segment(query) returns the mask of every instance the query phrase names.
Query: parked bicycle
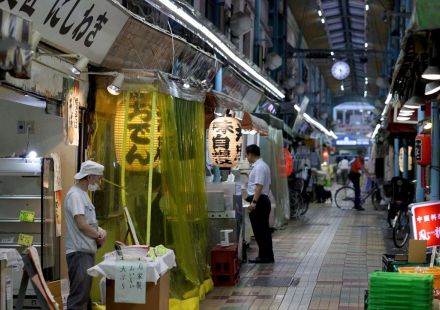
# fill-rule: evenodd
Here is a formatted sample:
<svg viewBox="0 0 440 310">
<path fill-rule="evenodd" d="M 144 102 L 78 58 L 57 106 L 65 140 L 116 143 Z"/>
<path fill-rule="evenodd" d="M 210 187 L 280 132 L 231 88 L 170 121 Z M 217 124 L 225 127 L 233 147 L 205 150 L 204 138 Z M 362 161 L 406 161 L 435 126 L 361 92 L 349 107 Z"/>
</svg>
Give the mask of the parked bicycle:
<svg viewBox="0 0 440 310">
<path fill-rule="evenodd" d="M 305 186 L 306 182 L 303 178 L 297 178 L 293 176 L 289 178 L 289 188 L 290 210 L 291 218 L 296 218 L 303 215 L 308 211 L 309 205 L 309 201 Z"/>
<path fill-rule="evenodd" d="M 335 203 L 338 208 L 346 210 L 353 209 L 355 205 L 355 190 L 353 186 L 345 185 L 338 189 L 335 194 Z M 361 194 L 361 207 L 367 199 L 371 197 L 371 201 L 373 205 L 376 210 L 379 208 L 381 199 L 380 194 L 380 190 L 376 182 L 373 181 L 370 191 Z"/>
<path fill-rule="evenodd" d="M 407 207 L 403 208 L 399 208 L 393 221 L 392 219 L 393 235 L 393 242 L 397 248 L 401 248 L 408 242 L 410 234 L 410 213 Z"/>
</svg>

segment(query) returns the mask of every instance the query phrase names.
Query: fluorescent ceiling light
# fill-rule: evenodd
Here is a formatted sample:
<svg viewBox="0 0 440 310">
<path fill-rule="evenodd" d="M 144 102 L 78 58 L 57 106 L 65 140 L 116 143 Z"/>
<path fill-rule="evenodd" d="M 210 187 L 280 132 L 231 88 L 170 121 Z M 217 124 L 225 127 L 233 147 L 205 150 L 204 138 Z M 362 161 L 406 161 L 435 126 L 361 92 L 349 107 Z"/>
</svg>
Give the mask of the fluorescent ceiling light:
<svg viewBox="0 0 440 310">
<path fill-rule="evenodd" d="M 321 18 L 322 14 L 322 12 L 319 8 L 318 10 L 318 14 Z"/>
<path fill-rule="evenodd" d="M 342 92 L 343 90 L 344 92 L 344 85 L 342 83 L 340 88 Z"/>
<path fill-rule="evenodd" d="M 440 92 L 440 84 L 438 82 L 434 81 L 433 82 L 429 82 L 425 87 L 425 95 L 431 95 L 437 93 L 439 90 Z"/>
<path fill-rule="evenodd" d="M 364 97 L 367 97 L 368 93 L 367 91 L 364 91 Z"/>
<path fill-rule="evenodd" d="M 323 18 L 321 18 L 321 23 L 324 24 L 325 24 L 325 19 Z"/>
<path fill-rule="evenodd" d="M 368 11 L 369 11 L 369 4 L 366 4 L 365 6 L 365 10 Z"/>
<path fill-rule="evenodd" d="M 410 120 L 410 117 L 402 116 L 398 116 L 397 119 L 399 121 L 406 121 Z"/>
<path fill-rule="evenodd" d="M 365 85 L 369 85 L 368 84 L 369 80 L 368 82 L 368 77 L 366 77 L 365 80 Z"/>
<path fill-rule="evenodd" d="M 414 113 L 408 112 L 399 112 L 399 116 L 412 116 L 413 114 Z"/>
<path fill-rule="evenodd" d="M 439 67 L 435 66 L 428 66 L 422 75 L 422 78 L 429 80 L 440 80 L 440 71 Z"/>
<path fill-rule="evenodd" d="M 156 7 L 158 3 L 162 5 L 171 12 L 172 18 L 191 27 L 191 29 L 195 34 L 200 35 L 202 39 L 206 39 L 207 44 L 216 49 L 217 52 L 234 63 L 250 77 L 255 79 L 279 99 L 283 99 L 286 97 L 281 90 L 264 77 L 237 55 L 227 46 L 222 42 L 220 38 L 189 14 L 169 0 L 143 0 Z"/>
<path fill-rule="evenodd" d="M 335 53 L 332 51 L 330 52 L 331 56 L 334 56 Z"/>
<path fill-rule="evenodd" d="M 368 42 L 365 42 L 364 47 L 367 48 L 368 48 Z"/>
<path fill-rule="evenodd" d="M 375 137 L 378 133 L 381 127 L 381 125 L 379 124 L 377 124 L 374 131 L 372 135 L 372 139 L 376 138 Z"/>
<path fill-rule="evenodd" d="M 387 105 L 391 102 L 392 96 L 391 92 L 390 94 L 389 92 L 385 101 L 385 105 Z"/>
</svg>

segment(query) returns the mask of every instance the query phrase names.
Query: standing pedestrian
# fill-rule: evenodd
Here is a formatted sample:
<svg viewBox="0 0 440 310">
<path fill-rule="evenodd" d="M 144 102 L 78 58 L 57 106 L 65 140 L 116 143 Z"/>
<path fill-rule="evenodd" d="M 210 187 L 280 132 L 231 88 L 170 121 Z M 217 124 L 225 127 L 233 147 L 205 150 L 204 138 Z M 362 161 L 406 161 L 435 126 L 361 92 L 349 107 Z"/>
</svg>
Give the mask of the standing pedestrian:
<svg viewBox="0 0 440 310">
<path fill-rule="evenodd" d="M 249 207 L 249 216 L 256 241 L 259 248 L 259 255 L 254 259 L 248 261 L 252 263 L 274 263 L 274 258 L 271 231 L 269 225 L 269 218 L 271 207 L 269 196 L 271 180 L 270 168 L 260 157 L 260 149 L 256 144 L 247 146 L 246 151 L 246 155 L 248 160 L 251 165 L 252 169 L 249 176 L 247 191 L 248 195 L 247 201 L 251 203 Z"/>
<path fill-rule="evenodd" d="M 355 204 L 354 209 L 359 210 L 357 211 L 362 211 L 366 210 L 361 206 L 361 197 L 360 180 L 362 172 L 363 172 L 367 175 L 369 174 L 368 173 L 365 167 L 364 162 L 364 155 L 362 151 L 360 151 L 362 150 L 358 151 L 358 155 L 351 165 L 351 170 L 349 175 L 349 179 L 352 181 L 355 193 Z"/>
<path fill-rule="evenodd" d="M 98 247 L 104 243 L 106 236 L 106 231 L 98 226 L 96 218 L 95 208 L 88 195 L 88 191 L 94 191 L 100 188 L 101 180 L 105 166 L 89 160 L 82 163 L 80 170 L 74 177 L 75 183 L 68 192 L 65 198 L 66 242 L 66 255 L 70 285 L 70 292 L 67 303 L 67 309 L 72 310 L 87 310 L 92 279 L 87 273 L 87 270 L 95 264 L 95 254 Z"/>
</svg>

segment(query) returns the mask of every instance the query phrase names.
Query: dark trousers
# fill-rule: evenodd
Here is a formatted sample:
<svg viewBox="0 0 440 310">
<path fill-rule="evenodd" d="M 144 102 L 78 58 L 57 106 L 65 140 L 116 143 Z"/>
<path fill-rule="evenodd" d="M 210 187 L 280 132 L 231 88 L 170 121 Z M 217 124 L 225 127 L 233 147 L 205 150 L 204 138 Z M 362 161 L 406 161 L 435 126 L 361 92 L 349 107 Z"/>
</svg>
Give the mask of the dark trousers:
<svg viewBox="0 0 440 310">
<path fill-rule="evenodd" d="M 261 195 L 259 199 L 255 209 L 249 213 L 249 216 L 254 234 L 257 243 L 259 248 L 259 258 L 264 259 L 273 259 L 274 257 L 273 252 L 271 231 L 269 225 L 269 217 L 271 209 L 271 204 L 268 195 Z"/>
<path fill-rule="evenodd" d="M 360 180 L 360 176 L 362 176 L 358 173 L 351 173 L 350 176 L 350 180 L 352 181 L 354 189 L 355 195 L 355 199 L 354 204 L 355 202 L 355 208 L 360 208 L 361 206 L 361 197 Z"/>
<path fill-rule="evenodd" d="M 87 253 L 81 252 L 73 252 L 66 256 L 67 260 L 69 280 L 70 284 L 70 293 L 67 302 L 67 310 L 87 310 L 89 301 L 89 296 L 92 282 L 92 278 L 87 273 L 87 269 L 88 269 L 94 266 L 95 260 L 94 254 Z"/>
</svg>

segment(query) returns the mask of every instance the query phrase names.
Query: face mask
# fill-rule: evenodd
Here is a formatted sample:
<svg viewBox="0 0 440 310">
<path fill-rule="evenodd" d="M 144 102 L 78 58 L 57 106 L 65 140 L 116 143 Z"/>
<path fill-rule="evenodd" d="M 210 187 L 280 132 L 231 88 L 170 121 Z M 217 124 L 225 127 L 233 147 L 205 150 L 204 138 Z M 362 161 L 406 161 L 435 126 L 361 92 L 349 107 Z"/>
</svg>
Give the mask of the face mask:
<svg viewBox="0 0 440 310">
<path fill-rule="evenodd" d="M 97 190 L 99 189 L 99 185 L 97 184 L 88 184 L 88 191 L 92 191 L 92 192 Z"/>
</svg>

